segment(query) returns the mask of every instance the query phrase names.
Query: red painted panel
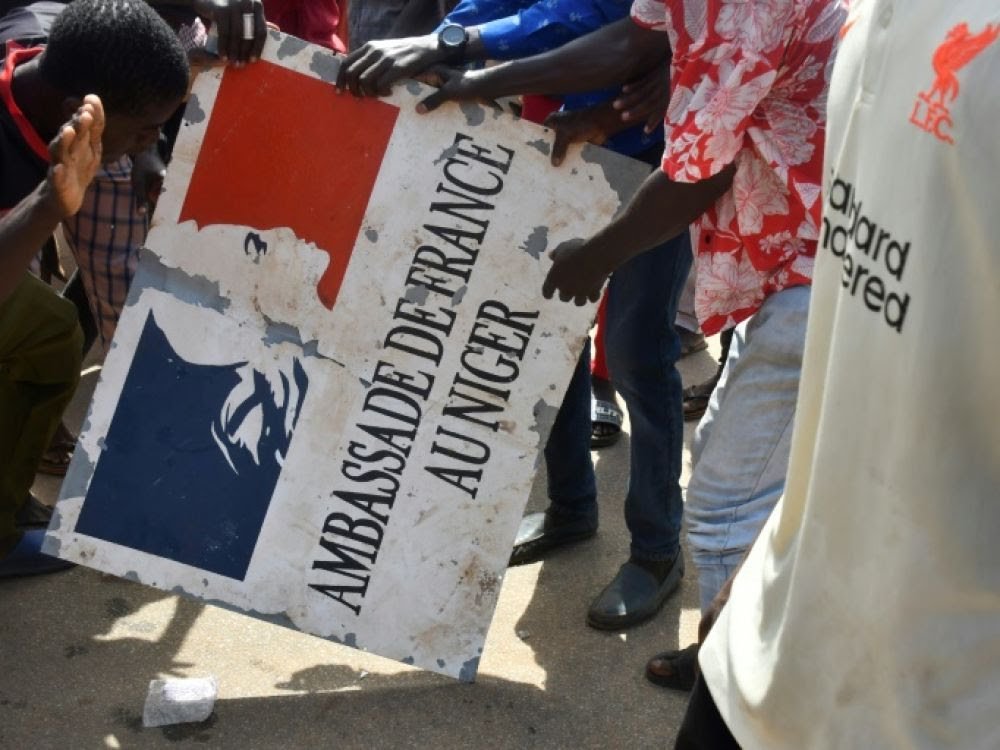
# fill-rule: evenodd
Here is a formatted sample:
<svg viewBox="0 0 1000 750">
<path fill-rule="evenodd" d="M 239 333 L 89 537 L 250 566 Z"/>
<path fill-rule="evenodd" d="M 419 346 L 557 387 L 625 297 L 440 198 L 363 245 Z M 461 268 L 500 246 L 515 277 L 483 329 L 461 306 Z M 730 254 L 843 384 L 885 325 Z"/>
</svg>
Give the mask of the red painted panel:
<svg viewBox="0 0 1000 750">
<path fill-rule="evenodd" d="M 264 62 L 259 62 L 241 70 L 226 68 L 180 216 L 181 221 L 194 220 L 200 228 L 210 224 L 235 224 L 262 230 L 289 227 L 301 240 L 312 242 L 330 255 L 330 262 L 318 285 L 317 293 L 327 309 L 334 305 L 398 114 L 398 107 L 373 99 L 360 99 L 337 93 L 331 84 Z"/>
</svg>

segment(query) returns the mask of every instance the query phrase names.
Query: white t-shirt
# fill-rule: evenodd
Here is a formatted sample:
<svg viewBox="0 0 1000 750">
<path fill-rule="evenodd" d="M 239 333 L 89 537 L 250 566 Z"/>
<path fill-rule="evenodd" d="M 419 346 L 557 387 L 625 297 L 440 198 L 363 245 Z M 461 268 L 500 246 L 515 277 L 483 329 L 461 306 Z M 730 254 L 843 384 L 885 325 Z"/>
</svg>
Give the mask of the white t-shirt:
<svg viewBox="0 0 1000 750">
<path fill-rule="evenodd" d="M 727 724 L 744 749 L 792 750 L 914 748 L 1000 749 L 1000 1 L 989 0 L 855 0 L 831 80 L 824 176 L 824 209 L 787 489 L 735 581 L 731 599 L 700 653 L 701 670 Z"/>
</svg>

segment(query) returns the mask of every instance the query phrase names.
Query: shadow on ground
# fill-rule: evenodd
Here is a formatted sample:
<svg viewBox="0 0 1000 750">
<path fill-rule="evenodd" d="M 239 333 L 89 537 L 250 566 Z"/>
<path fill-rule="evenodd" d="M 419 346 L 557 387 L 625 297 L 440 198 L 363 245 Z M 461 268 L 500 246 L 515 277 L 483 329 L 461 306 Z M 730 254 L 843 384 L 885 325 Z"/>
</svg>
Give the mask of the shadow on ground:
<svg viewBox="0 0 1000 750">
<path fill-rule="evenodd" d="M 624 634 L 598 632 L 584 625 L 586 607 L 626 559 L 628 546 L 622 511 L 627 476 L 628 438 L 597 454 L 601 525 L 598 536 L 536 564 L 508 570 L 476 684 L 463 684 L 299 633 L 82 568 L 52 576 L 0 582 L 0 722 L 1 748 L 150 748 L 171 747 L 254 748 L 670 748 L 687 698 L 647 684 L 642 673 L 646 659 L 654 653 L 693 640 L 697 619 L 696 583 L 691 564 L 681 588 L 655 619 Z M 149 680 L 162 676 L 207 676 L 218 677 L 221 697 L 206 723 L 144 730 L 140 718 Z M 712 360 L 705 352 L 686 367 L 698 377 L 711 373 Z M 544 475 L 538 476 L 528 509 L 544 508 Z"/>
</svg>

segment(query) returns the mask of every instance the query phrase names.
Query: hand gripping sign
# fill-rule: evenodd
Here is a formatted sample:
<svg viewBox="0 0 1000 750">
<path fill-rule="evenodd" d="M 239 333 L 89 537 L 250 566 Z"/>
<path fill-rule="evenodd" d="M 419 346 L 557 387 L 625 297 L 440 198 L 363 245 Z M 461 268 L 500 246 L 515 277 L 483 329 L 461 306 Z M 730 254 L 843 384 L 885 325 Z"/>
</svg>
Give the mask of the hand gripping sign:
<svg viewBox="0 0 1000 750">
<path fill-rule="evenodd" d="M 202 74 L 194 88 L 144 254 L 49 531 L 46 551 L 97 569 L 211 602 L 464 680 L 474 677 L 512 544 L 547 436 L 595 311 L 541 298 L 540 287 L 550 263 L 545 251 L 568 239 L 588 236 L 607 222 L 644 177 L 644 166 L 591 146 L 573 153 L 559 170 L 549 167 L 547 132 L 480 104 L 449 105 L 426 117 L 414 112 L 425 87 L 411 82 L 383 100 L 359 100 L 335 91 L 336 57 L 294 38 L 273 34 L 260 64 Z"/>
</svg>

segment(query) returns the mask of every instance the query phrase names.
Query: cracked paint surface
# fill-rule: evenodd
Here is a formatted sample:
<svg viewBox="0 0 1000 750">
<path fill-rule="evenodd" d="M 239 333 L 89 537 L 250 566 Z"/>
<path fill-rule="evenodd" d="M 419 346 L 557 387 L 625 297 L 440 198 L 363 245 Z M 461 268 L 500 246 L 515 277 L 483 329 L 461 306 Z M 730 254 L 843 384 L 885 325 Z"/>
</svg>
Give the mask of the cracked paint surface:
<svg viewBox="0 0 1000 750">
<path fill-rule="evenodd" d="M 432 89 L 411 81 L 378 102 L 341 96 L 329 85 L 335 57 L 297 40 L 272 33 L 262 59 L 284 70 L 280 76 L 245 78 L 246 109 L 224 109 L 225 75 L 262 76 L 266 67 L 200 76 L 133 287 L 48 535 L 46 548 L 88 566 L 468 681 L 473 681 L 514 538 L 543 446 L 595 311 L 540 298 L 549 247 L 600 229 L 649 170 L 608 152 L 572 150 L 559 171 L 548 165 L 545 130 L 476 104 L 445 105 L 428 117 L 415 114 L 415 104 Z M 241 200 L 191 211 L 189 200 L 213 133 L 236 138 L 245 118 L 265 109 L 273 82 L 296 86 L 287 71 L 302 76 L 310 105 L 346 122 L 367 116 L 373 124 L 354 148 L 331 139 L 332 160 L 301 162 L 301 133 L 284 142 L 280 133 L 261 135 L 281 158 L 258 185 L 249 177 Z M 93 494 L 98 485 L 113 495 L 118 481 L 148 514 L 147 538 L 119 538 L 90 519 L 89 534 L 80 531 L 90 503 L 114 503 Z M 238 511 L 218 513 L 227 490 L 242 481 L 271 489 Z M 356 577 L 345 576 L 330 548 L 354 529 Z M 200 513 L 172 513 L 206 478 Z M 333 295 L 319 293 L 335 262 L 339 284 Z M 441 478 L 458 468 L 471 472 L 465 485 Z M 349 209 L 332 229 L 308 225 Z M 101 479 L 111 465 L 145 468 Z M 155 456 L 127 454 L 141 444 L 158 445 Z M 474 390 L 477 401 L 456 401 L 455 392 Z M 358 177 L 366 168 L 375 177 L 361 190 Z M 205 549 L 183 547 L 193 538 L 205 538 Z M 382 472 L 377 480 L 356 480 L 366 472 Z M 392 503 L 377 501 L 392 487 Z"/>
</svg>

